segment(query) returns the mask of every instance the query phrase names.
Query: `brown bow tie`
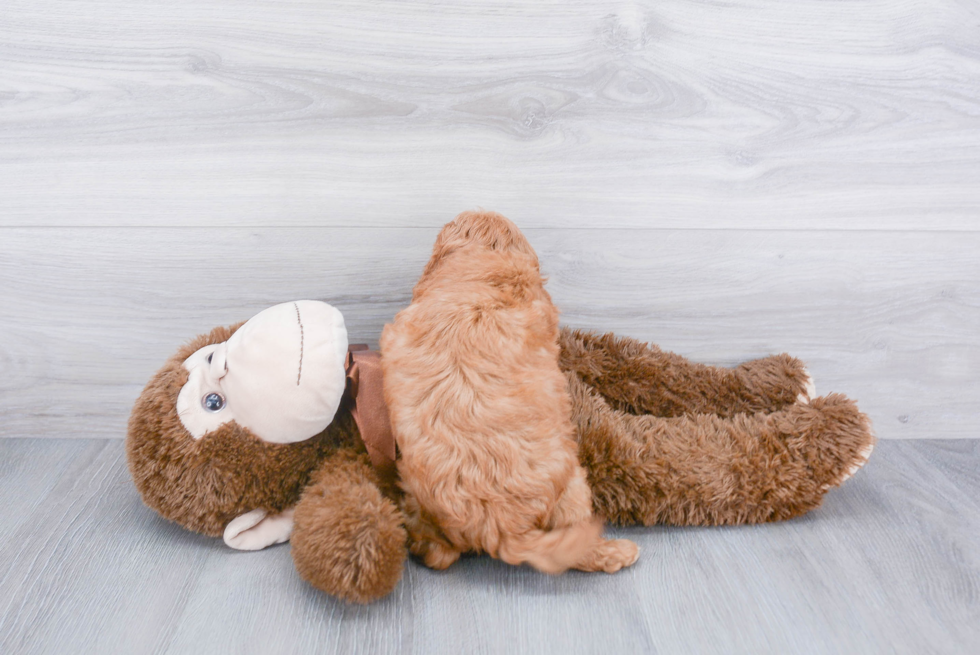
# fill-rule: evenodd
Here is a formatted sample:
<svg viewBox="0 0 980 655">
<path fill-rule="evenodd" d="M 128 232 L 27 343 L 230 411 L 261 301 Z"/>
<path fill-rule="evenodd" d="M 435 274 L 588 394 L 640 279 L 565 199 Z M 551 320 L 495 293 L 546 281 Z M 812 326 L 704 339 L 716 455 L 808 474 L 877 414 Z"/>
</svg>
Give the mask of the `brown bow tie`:
<svg viewBox="0 0 980 655">
<path fill-rule="evenodd" d="M 378 469 L 384 472 L 393 472 L 396 458 L 396 448 L 383 391 L 383 377 L 379 352 L 371 351 L 365 344 L 351 344 L 348 349 L 346 360 L 347 391 L 352 401 L 351 412 L 373 464 Z"/>
</svg>

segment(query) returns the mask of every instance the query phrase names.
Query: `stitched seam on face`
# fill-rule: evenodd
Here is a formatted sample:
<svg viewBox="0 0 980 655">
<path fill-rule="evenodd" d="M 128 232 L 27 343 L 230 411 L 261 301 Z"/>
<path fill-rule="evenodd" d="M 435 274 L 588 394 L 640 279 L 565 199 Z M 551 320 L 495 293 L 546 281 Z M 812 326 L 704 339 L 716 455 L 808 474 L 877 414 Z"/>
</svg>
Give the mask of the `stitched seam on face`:
<svg viewBox="0 0 980 655">
<path fill-rule="evenodd" d="M 300 330 L 301 341 L 300 346 L 300 352 L 298 373 L 297 380 L 297 386 L 301 385 L 300 384 L 302 369 L 304 342 L 304 331 L 299 308 L 297 303 L 293 303 L 296 310 L 297 320 Z"/>
</svg>

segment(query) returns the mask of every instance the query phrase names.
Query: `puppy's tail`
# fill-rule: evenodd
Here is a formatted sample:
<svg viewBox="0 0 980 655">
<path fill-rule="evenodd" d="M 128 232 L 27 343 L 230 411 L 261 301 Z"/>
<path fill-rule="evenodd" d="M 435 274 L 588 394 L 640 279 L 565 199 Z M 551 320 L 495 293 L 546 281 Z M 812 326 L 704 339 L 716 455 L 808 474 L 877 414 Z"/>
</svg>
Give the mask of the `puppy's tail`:
<svg viewBox="0 0 980 655">
<path fill-rule="evenodd" d="M 600 542 L 603 526 L 601 519 L 595 518 L 583 522 L 549 530 L 533 530 L 517 535 L 508 535 L 502 538 L 498 553 L 500 559 L 509 564 L 518 565 L 526 562 L 540 571 L 550 574 L 559 574 L 585 560 Z"/>
</svg>

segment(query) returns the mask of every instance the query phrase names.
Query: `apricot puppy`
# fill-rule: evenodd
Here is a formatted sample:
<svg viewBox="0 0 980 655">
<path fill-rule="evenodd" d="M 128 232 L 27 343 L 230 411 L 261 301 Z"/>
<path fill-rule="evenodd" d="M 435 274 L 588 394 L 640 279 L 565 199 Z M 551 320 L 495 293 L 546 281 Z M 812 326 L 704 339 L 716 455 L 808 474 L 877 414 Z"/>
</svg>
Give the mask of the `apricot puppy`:
<svg viewBox="0 0 980 655">
<path fill-rule="evenodd" d="M 444 570 L 465 551 L 485 552 L 510 564 L 528 563 L 542 572 L 559 573 L 567 569 L 614 572 L 637 561 L 638 549 L 630 540 L 603 540 L 601 520 L 593 517 L 591 492 L 578 458 L 566 379 L 559 369 L 558 313 L 543 285 L 536 254 L 515 225 L 498 213 L 466 211 L 442 229 L 410 304 L 384 330 L 381 340 L 385 393 L 399 454 L 398 469 L 404 491 L 410 549 L 430 567 Z"/>
</svg>

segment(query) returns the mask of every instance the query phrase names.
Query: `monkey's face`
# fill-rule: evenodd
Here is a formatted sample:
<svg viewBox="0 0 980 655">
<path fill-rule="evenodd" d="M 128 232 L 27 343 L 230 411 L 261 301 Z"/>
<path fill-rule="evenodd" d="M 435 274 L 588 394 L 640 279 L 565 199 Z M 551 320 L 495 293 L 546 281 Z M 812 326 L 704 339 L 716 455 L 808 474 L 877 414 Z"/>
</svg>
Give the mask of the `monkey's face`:
<svg viewBox="0 0 980 655">
<path fill-rule="evenodd" d="M 297 301 L 277 305 L 262 311 L 243 325 L 225 342 L 207 345 L 194 352 L 183 363 L 189 377 L 178 395 L 176 406 L 181 423 L 196 440 L 219 426 L 234 421 L 267 443 L 294 443 L 308 439 L 324 430 L 335 416 L 345 389 L 345 360 L 348 345 L 346 328 L 341 313 L 330 305 L 315 301 Z"/>
<path fill-rule="evenodd" d="M 313 469 L 329 453 L 356 434 L 348 411 L 337 413 L 345 385 L 344 360 L 348 344 L 341 313 L 326 304 L 304 301 L 275 306 L 242 325 L 215 329 L 180 348 L 151 379 L 134 405 L 127 432 L 127 456 L 132 476 L 145 503 L 166 518 L 192 530 L 212 536 L 222 535 L 236 517 L 268 514 L 270 518 L 287 510 L 297 501 Z"/>
</svg>

